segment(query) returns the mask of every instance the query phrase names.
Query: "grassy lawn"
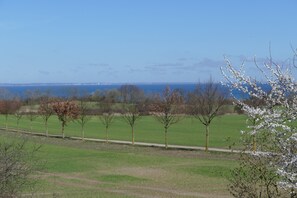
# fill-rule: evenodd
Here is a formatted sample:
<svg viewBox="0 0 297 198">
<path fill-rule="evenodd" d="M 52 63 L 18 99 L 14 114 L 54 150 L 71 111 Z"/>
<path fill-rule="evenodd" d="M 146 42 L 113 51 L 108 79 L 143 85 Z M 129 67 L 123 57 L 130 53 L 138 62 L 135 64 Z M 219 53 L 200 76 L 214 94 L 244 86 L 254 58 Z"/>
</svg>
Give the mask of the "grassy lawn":
<svg viewBox="0 0 297 198">
<path fill-rule="evenodd" d="M 246 118 L 244 115 L 226 115 L 218 117 L 214 120 L 210 127 L 210 140 L 209 147 L 227 148 L 232 142 L 238 143 L 240 136 L 240 130 L 244 129 Z M 205 137 L 204 134 L 204 127 L 198 120 L 190 118 L 186 118 L 169 128 L 168 139 L 169 144 L 185 145 L 192 146 L 204 146 Z M 152 116 L 145 116 L 136 123 L 135 132 L 135 141 L 141 142 L 164 143 L 164 137 L 163 126 L 156 121 Z M 116 117 L 114 122 L 109 129 L 109 135 L 110 139 L 131 141 L 131 130 L 127 124 L 120 117 Z M 94 117 L 85 125 L 85 137 L 105 139 L 105 130 L 98 117 Z M 80 125 L 76 123 L 70 123 L 65 129 L 66 136 L 81 136 Z M 49 134 L 60 134 L 60 124 L 55 116 L 52 116 L 49 121 Z M 39 117 L 32 124 L 32 131 L 37 132 L 44 133 L 44 121 Z M 20 121 L 19 128 L 30 131 L 30 121 L 24 116 Z M 11 128 L 16 128 L 16 120 L 13 115 L 9 117 L 8 126 Z M 0 116 L 0 126 L 5 126 L 5 121 L 3 116 Z M 229 141 L 225 140 L 229 137 Z"/>
<path fill-rule="evenodd" d="M 38 176 L 38 183 L 35 193 L 35 197 L 230 197 L 227 188 L 227 178 L 232 168 L 236 166 L 236 160 L 238 156 L 234 154 L 209 153 L 194 151 L 168 150 L 156 148 L 149 148 L 123 145 L 88 142 L 84 142 L 77 140 L 65 140 L 54 138 L 23 136 L 18 136 L 14 133 L 9 133 L 1 130 L 1 141 L 8 139 L 22 139 L 27 138 L 29 143 L 36 142 L 42 145 L 41 149 L 38 155 L 39 160 L 45 161 L 45 167 Z"/>
</svg>

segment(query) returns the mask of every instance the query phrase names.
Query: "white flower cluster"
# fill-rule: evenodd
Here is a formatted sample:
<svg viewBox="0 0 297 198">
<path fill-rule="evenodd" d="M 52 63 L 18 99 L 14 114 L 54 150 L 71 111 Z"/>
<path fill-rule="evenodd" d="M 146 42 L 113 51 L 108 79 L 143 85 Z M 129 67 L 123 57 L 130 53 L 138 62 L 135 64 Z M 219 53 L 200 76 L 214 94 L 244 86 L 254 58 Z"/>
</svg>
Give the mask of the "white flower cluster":
<svg viewBox="0 0 297 198">
<path fill-rule="evenodd" d="M 226 60 L 226 66 L 220 70 L 227 81 L 223 84 L 229 87 L 232 91 L 236 90 L 248 95 L 251 98 L 263 101 L 262 105 L 256 106 L 235 98 L 236 102 L 249 117 L 256 121 L 252 125 L 248 126 L 250 135 L 254 135 L 264 130 L 273 134 L 275 146 L 275 151 L 267 151 L 259 150 L 253 155 L 260 155 L 264 157 L 268 154 L 275 156 L 275 152 L 277 152 L 277 160 L 272 162 L 278 171 L 276 172 L 282 177 L 282 182 L 278 183 L 283 187 L 290 188 L 297 188 L 297 128 L 297 85 L 289 69 L 285 69 L 279 65 L 272 62 L 266 64 L 261 68 L 257 65 L 259 70 L 266 80 L 265 85 L 265 90 L 263 85 L 245 74 L 243 65 L 238 69 L 233 66 L 229 60 Z M 268 86 L 270 90 L 266 90 Z"/>
</svg>

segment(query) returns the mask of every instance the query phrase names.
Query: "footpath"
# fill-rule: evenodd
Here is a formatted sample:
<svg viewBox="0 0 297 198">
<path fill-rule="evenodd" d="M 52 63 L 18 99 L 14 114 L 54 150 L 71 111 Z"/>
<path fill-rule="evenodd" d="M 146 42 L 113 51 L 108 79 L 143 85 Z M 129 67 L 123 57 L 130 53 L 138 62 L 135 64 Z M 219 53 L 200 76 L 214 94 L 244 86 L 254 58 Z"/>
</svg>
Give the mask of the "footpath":
<svg viewBox="0 0 297 198">
<path fill-rule="evenodd" d="M 204 151 L 205 147 L 194 146 L 174 145 L 168 145 L 168 149 L 172 149 L 189 150 L 200 150 Z M 42 136 L 46 137 L 46 135 L 42 133 L 23 131 L 12 129 L 10 129 L 0 128 L 0 130 L 10 132 L 25 134 L 35 136 Z M 134 145 L 139 146 L 150 147 L 165 148 L 164 144 L 153 143 L 139 142 L 134 142 Z M 229 149 L 217 148 L 208 148 L 208 151 L 216 152 L 233 153 L 239 153 L 242 151 L 238 150 Z M 108 143 L 121 144 L 128 145 L 132 145 L 131 141 L 115 140 L 108 140 Z M 88 138 L 84 138 L 84 141 L 99 142 L 106 142 L 106 140 L 104 139 Z M 80 137 L 70 136 L 66 136 L 65 139 L 82 140 L 82 138 Z M 49 133 L 48 137 L 53 138 L 62 138 L 62 136 L 60 135 L 50 135 Z"/>
</svg>

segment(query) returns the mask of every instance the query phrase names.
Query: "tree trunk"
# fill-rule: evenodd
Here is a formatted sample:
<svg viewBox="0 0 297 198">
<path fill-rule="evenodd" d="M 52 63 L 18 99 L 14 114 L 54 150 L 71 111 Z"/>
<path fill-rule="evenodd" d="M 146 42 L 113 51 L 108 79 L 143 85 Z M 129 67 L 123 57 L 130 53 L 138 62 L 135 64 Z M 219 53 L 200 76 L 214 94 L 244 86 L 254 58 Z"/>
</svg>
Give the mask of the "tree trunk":
<svg viewBox="0 0 297 198">
<path fill-rule="evenodd" d="M 208 151 L 209 135 L 209 125 L 206 125 L 206 131 L 205 136 L 206 134 L 205 145 L 205 151 Z"/>
<path fill-rule="evenodd" d="M 108 127 L 105 127 L 106 137 L 106 142 L 107 144 L 109 140 L 108 135 Z"/>
<path fill-rule="evenodd" d="M 17 121 L 17 132 L 19 132 L 19 121 Z"/>
<path fill-rule="evenodd" d="M 46 120 L 45 125 L 46 130 L 45 133 L 46 137 L 48 137 L 48 124 Z"/>
<path fill-rule="evenodd" d="M 30 120 L 30 130 L 32 134 L 32 120 Z"/>
<path fill-rule="evenodd" d="M 8 128 L 8 114 L 6 114 L 5 117 L 6 121 L 5 125 L 6 127 L 6 131 Z"/>
<path fill-rule="evenodd" d="M 81 129 L 82 142 L 83 140 L 84 142 L 84 126 L 82 124 Z"/>
<path fill-rule="evenodd" d="M 63 140 L 65 138 L 64 129 L 64 125 L 66 124 L 62 123 L 62 136 Z"/>
<path fill-rule="evenodd" d="M 167 150 L 168 146 L 167 135 L 167 128 L 165 128 L 165 135 L 164 133 L 165 137 L 165 147 Z"/>
<path fill-rule="evenodd" d="M 132 145 L 134 145 L 134 127 L 132 125 Z"/>
</svg>

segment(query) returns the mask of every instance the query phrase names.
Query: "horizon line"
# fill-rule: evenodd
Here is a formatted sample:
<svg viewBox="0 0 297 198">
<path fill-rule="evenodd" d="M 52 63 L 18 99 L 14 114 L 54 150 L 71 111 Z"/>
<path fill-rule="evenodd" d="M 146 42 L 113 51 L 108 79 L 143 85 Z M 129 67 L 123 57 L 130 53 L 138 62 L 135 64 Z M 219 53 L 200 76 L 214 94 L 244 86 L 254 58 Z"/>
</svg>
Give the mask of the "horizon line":
<svg viewBox="0 0 297 198">
<path fill-rule="evenodd" d="M 64 83 L 58 82 L 56 83 L 0 83 L 0 86 L 8 86 L 19 85 L 28 86 L 41 85 L 39 86 L 46 85 L 137 85 L 156 84 L 196 84 L 200 82 L 92 82 L 82 83 L 72 82 Z M 219 82 L 214 82 L 217 83 L 221 83 Z"/>
</svg>

